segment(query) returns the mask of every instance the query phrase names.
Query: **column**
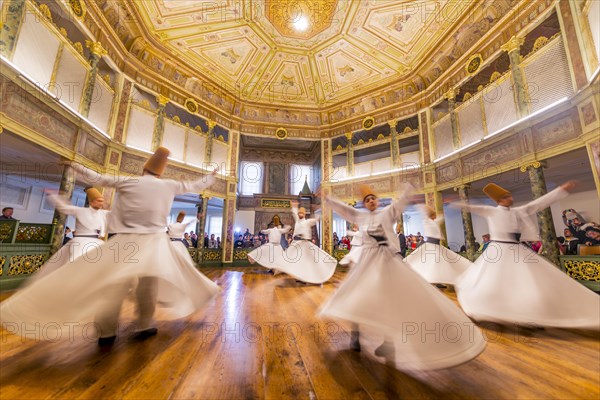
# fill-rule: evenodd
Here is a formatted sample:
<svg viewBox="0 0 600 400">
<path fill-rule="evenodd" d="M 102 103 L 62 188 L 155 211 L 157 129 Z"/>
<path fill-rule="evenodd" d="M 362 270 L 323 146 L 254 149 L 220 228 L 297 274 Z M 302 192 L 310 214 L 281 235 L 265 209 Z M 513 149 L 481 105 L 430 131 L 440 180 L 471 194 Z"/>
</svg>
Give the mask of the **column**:
<svg viewBox="0 0 600 400">
<path fill-rule="evenodd" d="M 459 149 L 461 147 L 461 143 L 459 130 L 458 121 L 455 111 L 456 103 L 456 97 L 460 91 L 457 89 L 453 89 L 453 88 L 444 94 L 444 96 L 448 101 L 448 106 L 451 124 L 453 146 L 455 150 Z"/>
<path fill-rule="evenodd" d="M 353 134 L 354 133 L 350 132 L 345 134 L 345 138 L 346 137 L 348 141 L 347 146 L 347 167 L 346 165 L 347 176 L 353 176 L 354 174 L 354 153 L 352 139 Z"/>
<path fill-rule="evenodd" d="M 520 66 L 520 47 L 524 42 L 524 38 L 513 36 L 507 43 L 501 46 L 501 49 L 507 52 L 509 57 L 515 100 L 518 112 L 520 118 L 527 116 L 529 114 L 528 103 L 525 80 L 523 72 Z"/>
<path fill-rule="evenodd" d="M 205 151 L 205 163 L 209 163 L 212 162 L 212 144 L 214 137 L 214 129 L 216 125 L 216 121 L 210 120 L 208 120 L 207 123 L 208 126 L 207 139 Z"/>
<path fill-rule="evenodd" d="M 223 264 L 231 264 L 233 261 L 234 228 L 236 202 L 237 199 L 234 192 L 230 192 L 224 201 L 222 233 L 221 237 L 222 259 Z"/>
<path fill-rule="evenodd" d="M 321 200 L 321 206 L 322 210 L 321 219 L 322 226 L 321 241 L 323 250 L 330 254 L 333 254 L 332 231 L 332 211 L 330 207 L 327 207 L 325 203 Z M 323 197 L 331 194 L 331 189 L 329 185 L 322 185 L 321 192 Z"/>
<path fill-rule="evenodd" d="M 201 250 L 204 246 L 204 235 L 206 227 L 206 221 L 207 207 L 210 197 L 206 197 L 201 194 L 198 197 L 200 202 L 196 204 L 197 210 L 197 217 L 198 221 L 197 221 L 195 230 L 198 237 L 197 248 Z"/>
<path fill-rule="evenodd" d="M 89 60 L 91 68 L 87 76 L 84 88 L 83 94 L 81 114 L 85 117 L 88 117 L 91 105 L 94 98 L 94 91 L 96 79 L 98 72 L 98 63 L 102 57 L 108 53 L 102 46 L 101 42 L 93 42 L 86 39 L 86 45 L 90 50 L 91 54 Z"/>
<path fill-rule="evenodd" d="M 169 101 L 169 98 L 162 95 L 158 95 L 156 99 L 158 103 L 157 116 L 155 123 L 153 134 L 152 143 L 152 151 L 154 151 L 161 145 L 164 133 L 165 119 L 166 112 L 165 111 L 166 105 Z"/>
<path fill-rule="evenodd" d="M 397 123 L 396 119 L 391 121 L 387 121 L 390 127 L 390 145 L 392 164 L 393 167 L 398 167 L 401 162 L 400 155 L 400 151 L 398 141 L 398 133 L 396 129 Z"/>
<path fill-rule="evenodd" d="M 464 235 L 467 257 L 471 261 L 475 261 L 475 253 L 477 250 L 475 247 L 475 239 L 472 221 L 471 213 L 466 209 L 462 209 L 461 213 L 463 226 Z M 454 190 L 458 192 L 460 200 L 467 203 L 469 202 L 469 196 L 468 191 L 470 188 L 470 184 L 466 184 L 454 188 Z"/>
<path fill-rule="evenodd" d="M 537 218 L 540 228 L 540 232 L 543 248 L 541 254 L 556 265 L 559 266 L 559 252 L 556 245 L 557 239 L 554 227 L 554 224 L 550 208 L 547 208 L 537 213 Z M 545 162 L 535 161 L 524 165 L 519 169 L 523 172 L 527 171 L 529 175 L 533 196 L 534 200 L 547 193 L 545 180 L 542 168 L 546 167 Z"/>
<path fill-rule="evenodd" d="M 438 217 L 443 217 L 444 215 L 443 204 L 443 200 L 441 192 L 437 191 L 426 193 L 425 194 L 426 205 L 434 209 Z M 447 237 L 446 230 L 445 221 L 440 224 L 440 230 L 444 237 Z M 441 241 L 441 245 L 446 245 L 447 241 L 445 239 Z"/>
<path fill-rule="evenodd" d="M 5 57 L 12 59 L 18 36 L 19 31 L 24 21 L 26 6 L 26 0 L 8 0 L 2 5 L 3 13 L 4 14 L 2 20 L 3 25 L 0 31 L 0 54 Z"/>
<path fill-rule="evenodd" d="M 54 254 L 62 246 L 65 227 L 67 216 L 55 210 L 53 218 L 54 230 L 54 234 L 51 249 L 51 254 Z M 64 196 L 71 200 L 74 188 L 75 180 L 75 173 L 70 167 L 65 165 L 63 171 L 60 182 L 59 192 Z M 66 162 L 66 159 L 62 160 Z"/>
<path fill-rule="evenodd" d="M 133 83 L 125 78 L 123 85 L 120 96 L 120 100 L 118 106 L 115 126 L 114 129 L 113 139 L 117 142 L 122 143 L 123 141 L 123 136 L 125 127 L 125 123 L 130 103 L 130 98 L 133 87 Z"/>
</svg>

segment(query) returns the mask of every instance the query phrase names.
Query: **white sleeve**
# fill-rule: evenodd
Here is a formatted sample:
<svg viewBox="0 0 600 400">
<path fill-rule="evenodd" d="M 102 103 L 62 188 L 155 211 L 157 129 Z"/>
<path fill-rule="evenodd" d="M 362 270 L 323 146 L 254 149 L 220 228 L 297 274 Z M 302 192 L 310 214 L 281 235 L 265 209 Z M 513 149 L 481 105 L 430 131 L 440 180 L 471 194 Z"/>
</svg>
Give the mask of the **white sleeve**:
<svg viewBox="0 0 600 400">
<path fill-rule="evenodd" d="M 549 207 L 554 203 L 568 196 L 569 192 L 565 190 L 559 187 L 549 192 L 537 199 L 532 201 L 525 205 L 520 207 L 516 207 L 516 209 L 523 210 L 526 214 L 531 215 L 537 212 Z"/>
<path fill-rule="evenodd" d="M 329 197 L 325 197 L 324 202 L 343 218 L 348 221 L 354 223 L 360 223 L 362 213 L 354 208 L 336 199 Z"/>
<path fill-rule="evenodd" d="M 124 175 L 122 176 L 114 174 L 110 175 L 106 174 L 101 174 L 78 163 L 74 163 L 71 167 L 78 173 L 78 177 L 86 183 L 90 185 L 96 186 L 109 187 L 115 187 L 121 182 L 129 181 L 137 179 L 139 177 L 131 175 Z"/>
<path fill-rule="evenodd" d="M 62 197 L 56 194 L 47 194 L 48 199 L 61 214 L 70 215 L 76 215 L 81 208 L 73 205 L 69 203 Z"/>
<path fill-rule="evenodd" d="M 176 194 L 193 193 L 198 193 L 211 186 L 216 182 L 216 177 L 212 174 L 208 175 L 205 175 L 199 179 L 194 181 L 186 181 L 176 182 L 179 184 L 176 188 Z"/>
<path fill-rule="evenodd" d="M 298 222 L 298 208 L 296 207 L 292 207 L 291 210 L 293 217 L 294 221 L 297 222 Z"/>
<path fill-rule="evenodd" d="M 475 214 L 482 216 L 489 216 L 494 209 L 495 208 L 490 206 L 484 205 L 480 205 L 470 204 L 461 200 L 460 202 L 455 202 L 450 204 L 449 207 L 453 209 L 466 209 Z"/>
</svg>

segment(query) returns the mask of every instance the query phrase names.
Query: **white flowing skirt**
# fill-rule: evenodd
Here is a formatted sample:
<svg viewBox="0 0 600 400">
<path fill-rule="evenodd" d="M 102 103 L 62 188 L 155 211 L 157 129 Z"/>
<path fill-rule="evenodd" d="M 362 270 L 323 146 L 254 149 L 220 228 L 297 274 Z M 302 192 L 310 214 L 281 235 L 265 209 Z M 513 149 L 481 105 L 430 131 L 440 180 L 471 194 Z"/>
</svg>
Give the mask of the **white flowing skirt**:
<svg viewBox="0 0 600 400">
<path fill-rule="evenodd" d="M 457 297 L 464 311 L 471 317 L 477 320 L 540 326 L 600 329 L 600 297 L 561 271 L 553 264 L 524 245 L 516 244 L 492 242 L 475 262 L 465 273 L 456 284 Z"/>
<path fill-rule="evenodd" d="M 436 244 L 425 242 L 409 255 L 405 260 L 415 272 L 419 274 L 426 280 L 431 283 L 442 283 L 454 285 L 458 277 L 464 273 L 472 264 L 469 260 L 459 255 L 447 248 Z"/>
<path fill-rule="evenodd" d="M 288 248 L 282 254 L 283 258 L 277 268 L 281 272 L 285 273 L 303 282 L 318 284 L 328 281 L 334 274 L 337 263 L 336 259 L 315 245 L 308 241 L 304 240 L 292 241 Z"/>
<path fill-rule="evenodd" d="M 369 328 L 394 341 L 396 366 L 400 369 L 437 369 L 450 367 L 464 363 L 478 356 L 485 348 L 486 342 L 480 330 L 454 303 L 410 269 L 401 257 L 395 256 L 389 248 L 384 246 L 363 246 L 361 259 L 337 291 L 322 308 L 321 315 L 328 317 L 343 319 L 361 325 L 360 329 Z"/>
<path fill-rule="evenodd" d="M 251 263 L 257 263 L 262 266 L 269 269 L 277 269 L 284 261 L 284 255 L 285 251 L 280 245 L 271 243 L 267 243 L 253 250 L 248 254 L 248 258 Z"/>
<path fill-rule="evenodd" d="M 359 261 L 362 249 L 362 245 L 353 245 L 350 250 L 339 262 L 340 265 L 344 266 L 351 265 L 355 265 Z"/>
<path fill-rule="evenodd" d="M 27 286 L 0 304 L 0 322 L 9 332 L 26 336 L 42 328 L 43 337 L 54 337 L 67 329 L 84 328 L 94 321 L 96 314 L 103 314 L 107 303 L 104 298 L 113 288 L 125 285 L 135 285 L 138 278 L 149 277 L 156 277 L 158 281 L 157 305 L 166 309 L 165 319 L 181 318 L 203 308 L 219 291 L 218 286 L 196 269 L 189 255 L 179 251 L 176 244 L 172 244 L 165 232 L 154 234 L 118 234 L 99 247 L 97 258 L 93 260 L 81 257 Z"/>
<path fill-rule="evenodd" d="M 64 245 L 44 263 L 40 270 L 30 277 L 27 282 L 29 284 L 47 275 L 68 263 L 72 262 L 83 256 L 85 260 L 96 260 L 101 246 L 105 243 L 103 240 L 92 237 L 78 237 L 76 236 Z"/>
</svg>

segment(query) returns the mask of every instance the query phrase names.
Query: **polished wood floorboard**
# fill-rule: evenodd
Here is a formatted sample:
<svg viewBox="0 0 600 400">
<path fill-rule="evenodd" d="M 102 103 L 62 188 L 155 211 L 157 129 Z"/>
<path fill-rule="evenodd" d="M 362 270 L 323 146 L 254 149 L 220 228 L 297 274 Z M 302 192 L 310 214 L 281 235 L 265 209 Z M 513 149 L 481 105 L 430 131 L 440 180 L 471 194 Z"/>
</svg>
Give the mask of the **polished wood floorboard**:
<svg viewBox="0 0 600 400">
<path fill-rule="evenodd" d="M 130 302 L 124 306 L 119 338 L 110 352 L 100 352 L 93 338 L 75 337 L 71 340 L 53 342 L 30 340 L 0 332 L 0 399 L 349 399 L 600 399 L 600 342 L 598 333 L 559 329 L 533 330 L 487 325 L 482 326 L 488 340 L 488 347 L 477 359 L 455 368 L 425 372 L 402 372 L 378 362 L 372 351 L 380 342 L 364 340 L 362 353 L 356 353 L 348 349 L 349 325 L 316 317 L 317 309 L 333 292 L 345 276 L 345 271 L 338 271 L 332 280 L 323 286 L 299 284 L 285 275 L 272 276 L 259 268 L 206 268 L 201 271 L 221 285 L 222 293 L 205 310 L 182 320 L 158 322 L 159 334 L 142 342 L 132 341 L 128 323 L 133 320 L 134 308 Z M 454 301 L 454 293 L 444 292 Z"/>
</svg>

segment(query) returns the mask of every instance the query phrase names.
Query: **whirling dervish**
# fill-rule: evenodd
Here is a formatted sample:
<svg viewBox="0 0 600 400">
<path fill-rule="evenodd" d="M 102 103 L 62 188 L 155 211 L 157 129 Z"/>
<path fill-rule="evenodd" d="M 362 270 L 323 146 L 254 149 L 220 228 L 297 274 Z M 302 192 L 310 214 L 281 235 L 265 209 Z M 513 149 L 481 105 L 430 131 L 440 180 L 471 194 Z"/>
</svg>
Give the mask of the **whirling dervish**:
<svg viewBox="0 0 600 400">
<path fill-rule="evenodd" d="M 425 242 L 404 259 L 415 272 L 419 273 L 426 280 L 431 283 L 438 283 L 454 285 L 458 277 L 466 271 L 472 264 L 469 260 L 457 254 L 439 243 L 444 239 L 440 226 L 443 222 L 443 217 L 437 217 L 435 210 L 428 206 L 422 205 L 418 205 L 417 207 L 423 217 Z"/>
</svg>

